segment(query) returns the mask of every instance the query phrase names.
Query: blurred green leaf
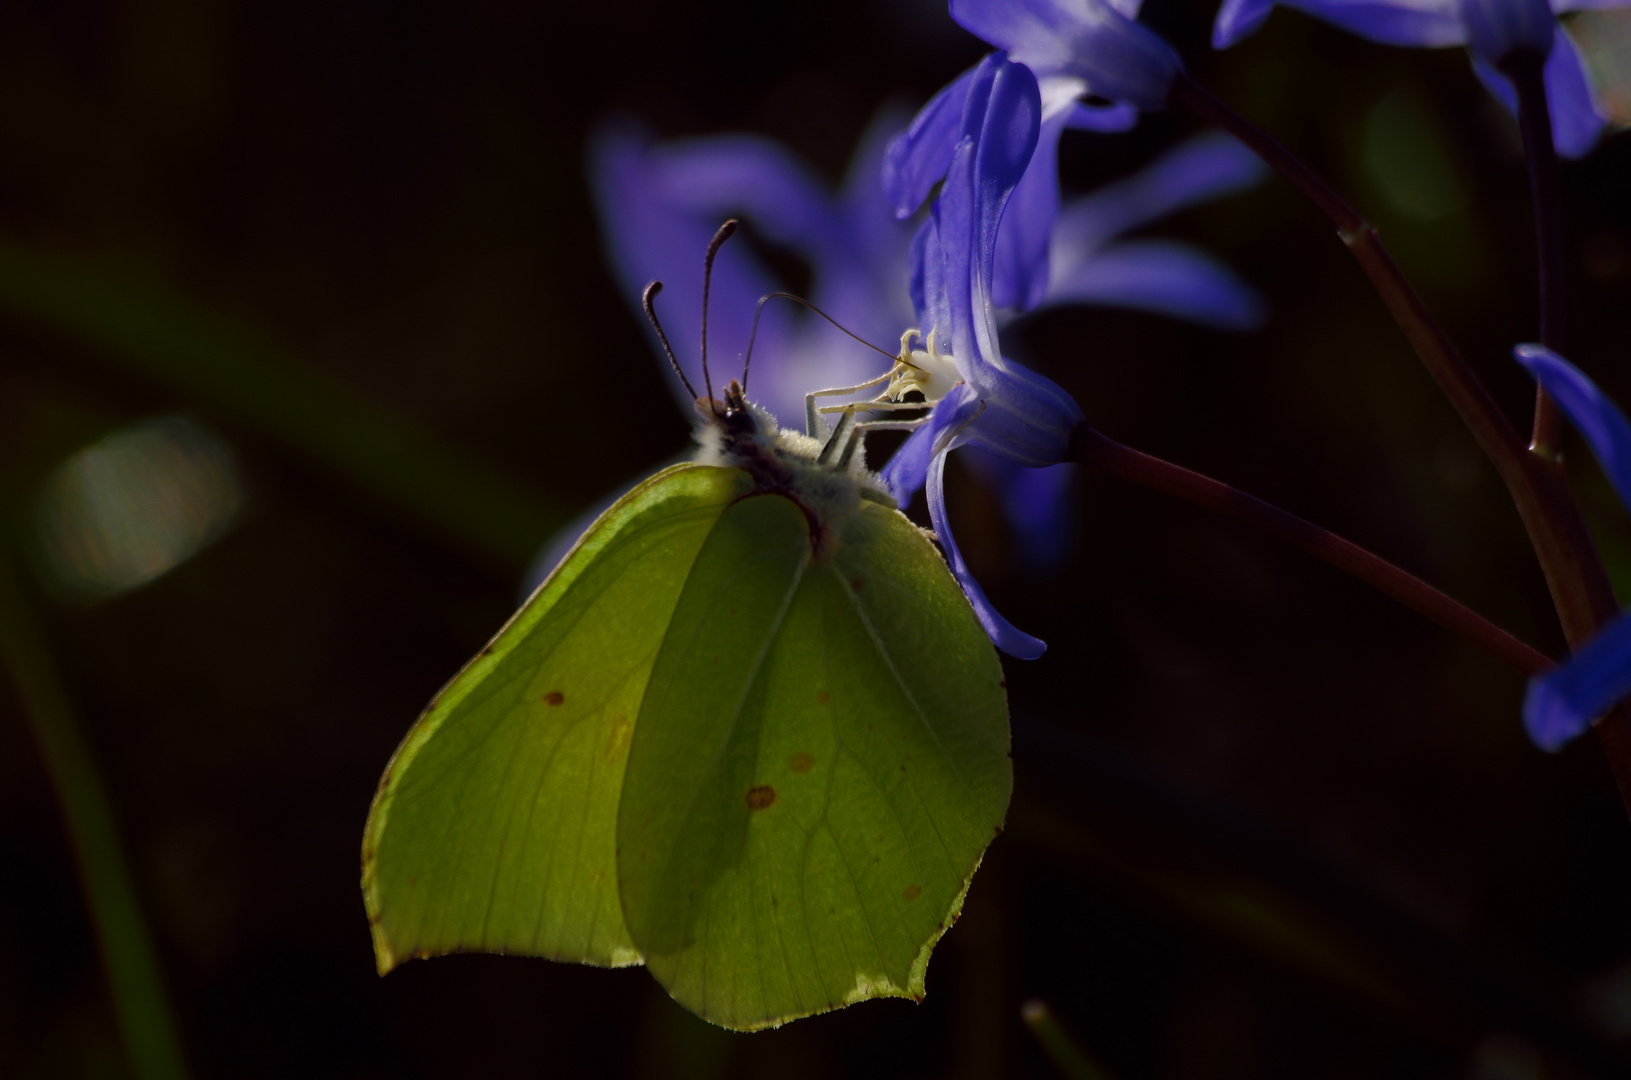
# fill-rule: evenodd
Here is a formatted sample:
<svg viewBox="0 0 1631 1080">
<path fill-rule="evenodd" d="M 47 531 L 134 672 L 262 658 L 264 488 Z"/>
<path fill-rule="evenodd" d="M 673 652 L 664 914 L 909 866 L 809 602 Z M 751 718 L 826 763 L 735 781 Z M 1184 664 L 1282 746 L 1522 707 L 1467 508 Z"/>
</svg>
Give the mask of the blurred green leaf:
<svg viewBox="0 0 1631 1080">
<path fill-rule="evenodd" d="M 0 317 L 91 351 L 162 385 L 216 415 L 261 431 L 307 459 L 473 551 L 514 569 L 525 565 L 539 545 L 571 516 L 567 510 L 537 495 L 498 468 L 418 430 L 343 387 L 238 322 L 82 255 L 34 251 L 0 240 Z"/>
<path fill-rule="evenodd" d="M 49 652 L 44 634 L 12 569 L 9 553 L 0 547 L 0 664 L 14 685 L 51 780 L 76 859 L 87 906 L 98 937 L 115 1012 L 132 1071 L 139 1080 L 184 1080 L 187 1070 L 154 949 L 146 927 L 115 822 L 114 811 Z"/>
</svg>

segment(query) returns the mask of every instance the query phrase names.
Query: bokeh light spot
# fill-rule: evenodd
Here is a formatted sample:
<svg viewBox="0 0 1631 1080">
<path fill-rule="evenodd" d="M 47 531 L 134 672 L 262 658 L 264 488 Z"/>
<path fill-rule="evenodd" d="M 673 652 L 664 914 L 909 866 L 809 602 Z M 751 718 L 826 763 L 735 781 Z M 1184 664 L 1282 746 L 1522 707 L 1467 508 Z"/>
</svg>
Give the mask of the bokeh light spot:
<svg viewBox="0 0 1631 1080">
<path fill-rule="evenodd" d="M 184 562 L 229 530 L 245 506 L 245 489 L 230 450 L 220 438 L 185 416 L 166 416 L 146 420 L 115 431 L 66 460 L 48 479 L 38 511 L 38 528 L 47 565 L 54 576 L 73 591 L 104 599 L 146 584 Z"/>
</svg>

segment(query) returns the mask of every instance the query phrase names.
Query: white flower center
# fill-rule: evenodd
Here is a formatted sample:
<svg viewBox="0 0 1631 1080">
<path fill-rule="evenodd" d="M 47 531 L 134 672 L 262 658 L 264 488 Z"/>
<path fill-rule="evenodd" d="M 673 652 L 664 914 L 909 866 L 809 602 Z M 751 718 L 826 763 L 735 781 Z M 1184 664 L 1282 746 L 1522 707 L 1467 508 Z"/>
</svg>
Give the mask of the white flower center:
<svg viewBox="0 0 1631 1080">
<path fill-rule="evenodd" d="M 906 394 L 915 390 L 922 394 L 927 404 L 937 402 L 962 380 L 953 358 L 939 353 L 935 345 L 936 332 L 932 331 L 926 337 L 914 327 L 901 336 L 900 348 L 886 394 L 889 399 L 899 401 Z M 925 344 L 928 348 L 912 348 L 913 339 Z"/>
</svg>

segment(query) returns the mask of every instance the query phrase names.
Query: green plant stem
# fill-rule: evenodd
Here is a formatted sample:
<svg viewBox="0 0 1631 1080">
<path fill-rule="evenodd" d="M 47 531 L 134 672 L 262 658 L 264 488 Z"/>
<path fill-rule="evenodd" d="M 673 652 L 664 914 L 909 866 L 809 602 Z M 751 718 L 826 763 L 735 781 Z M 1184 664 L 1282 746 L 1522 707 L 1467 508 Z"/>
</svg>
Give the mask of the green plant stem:
<svg viewBox="0 0 1631 1080">
<path fill-rule="evenodd" d="M 56 672 L 43 633 L 5 553 L 0 550 L 0 662 L 13 683 L 55 791 L 75 858 L 89 912 L 98 937 L 116 1018 L 134 1074 L 142 1080 L 179 1080 L 187 1076 L 181 1045 L 117 831 L 114 813 Z"/>
<path fill-rule="evenodd" d="M 0 318 L 83 348 L 168 388 L 196 407 L 265 434 L 352 489 L 509 572 L 526 565 L 541 544 L 572 516 L 495 467 L 414 427 L 343 387 L 246 326 L 126 274 L 111 271 L 82 256 L 36 252 L 0 239 Z"/>
<path fill-rule="evenodd" d="M 1220 481 L 1115 442 L 1083 423 L 1073 437 L 1073 458 L 1134 483 L 1223 514 L 1277 538 L 1358 578 L 1493 656 L 1527 677 L 1554 666 L 1544 655 L 1424 581 L 1346 539 Z"/>
<path fill-rule="evenodd" d="M 1535 223 L 1540 302 L 1540 340 L 1546 347 L 1562 355 L 1567 353 L 1566 255 L 1561 171 L 1554 143 L 1544 76 L 1545 57 L 1531 50 L 1521 50 L 1506 57 L 1499 66 L 1516 88 L 1519 105 L 1519 119 L 1528 167 Z M 1553 461 L 1559 460 L 1562 415 L 1555 401 L 1538 385 L 1531 448 L 1534 453 Z"/>
<path fill-rule="evenodd" d="M 1051 1061 L 1068 1080 L 1110 1080 L 1110 1075 L 1090 1060 L 1071 1034 L 1059 1021 L 1049 1006 L 1039 999 L 1030 999 L 1021 1005 L 1021 1019 Z"/>
</svg>

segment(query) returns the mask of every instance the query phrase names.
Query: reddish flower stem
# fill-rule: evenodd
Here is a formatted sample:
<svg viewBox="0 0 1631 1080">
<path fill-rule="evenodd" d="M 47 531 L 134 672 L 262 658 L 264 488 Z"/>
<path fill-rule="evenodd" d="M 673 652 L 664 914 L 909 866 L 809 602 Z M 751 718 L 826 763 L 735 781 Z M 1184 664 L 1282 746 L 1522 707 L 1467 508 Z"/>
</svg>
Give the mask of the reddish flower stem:
<svg viewBox="0 0 1631 1080">
<path fill-rule="evenodd" d="M 1182 71 L 1171 88 L 1170 103 L 1232 133 L 1290 182 L 1329 218 L 1422 361 L 1498 471 L 1514 501 L 1540 565 L 1567 640 L 1575 650 L 1620 611 L 1603 565 L 1555 454 L 1556 409 L 1543 395 L 1537 398 L 1536 452 L 1531 452 L 1383 246 L 1375 229 L 1301 160 Z M 1622 702 L 1595 726 L 1626 808 L 1631 814 L 1631 702 Z M 1561 334 L 1561 274 L 1543 299 L 1547 329 Z M 1549 115 L 1531 99 L 1525 134 L 1528 145 L 1539 142 L 1542 122 L 1548 129 L 1544 143 L 1550 149 Z M 1537 185 L 1549 183 L 1543 162 L 1531 165 Z M 1549 220 L 1547 238 L 1560 235 Z"/>
<path fill-rule="evenodd" d="M 1134 483 L 1223 514 L 1281 540 L 1352 575 L 1388 595 L 1492 655 L 1527 677 L 1553 667 L 1549 658 L 1429 584 L 1353 542 L 1220 481 L 1115 442 L 1083 423 L 1073 437 L 1074 459 Z"/>
<path fill-rule="evenodd" d="M 1554 462 L 1531 452 L 1383 247 L 1375 230 L 1289 151 L 1183 74 L 1173 86 L 1172 101 L 1238 136 L 1327 214 L 1421 359 L 1497 469 L 1512 496 L 1532 542 L 1569 643 L 1576 647 L 1619 611 L 1581 513 Z"/>
<path fill-rule="evenodd" d="M 1544 77 L 1544 57 L 1529 49 L 1511 54 L 1499 65 L 1502 72 L 1511 80 L 1518 94 L 1520 125 L 1528 167 L 1535 223 L 1540 299 L 1540 340 L 1547 348 L 1566 356 L 1566 256 L 1561 171 L 1555 148 Z M 1556 402 L 1538 385 L 1531 450 L 1542 457 L 1558 459 L 1563 420 Z"/>
</svg>

